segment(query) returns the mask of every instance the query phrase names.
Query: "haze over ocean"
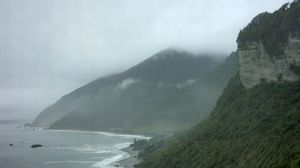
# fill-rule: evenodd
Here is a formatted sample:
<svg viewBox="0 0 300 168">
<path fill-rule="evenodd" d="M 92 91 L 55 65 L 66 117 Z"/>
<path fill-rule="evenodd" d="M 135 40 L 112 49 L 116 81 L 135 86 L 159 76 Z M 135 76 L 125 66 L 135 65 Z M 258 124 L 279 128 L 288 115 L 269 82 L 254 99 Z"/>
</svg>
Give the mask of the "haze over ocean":
<svg viewBox="0 0 300 168">
<path fill-rule="evenodd" d="M 134 139 L 145 138 L 144 136 L 121 135 L 96 132 L 76 131 L 67 131 L 43 130 L 35 128 L 23 127 L 19 124 L 15 123 L 6 123 L 0 122 L 0 167 L 7 168 L 16 168 L 20 167 L 25 168 L 80 168 L 84 167 L 86 168 L 91 167 L 106 168 L 115 167 L 113 165 L 117 165 L 117 161 L 127 158 L 130 155 L 120 149 L 127 147 L 132 143 Z M 34 149 L 30 148 L 32 144 L 42 144 L 43 147 Z"/>
<path fill-rule="evenodd" d="M 184 1 L 176 0 L 128 0 L 124 1 L 114 0 L 91 0 L 87 1 L 77 0 L 51 0 L 47 1 L 33 0 L 20 1 L 16 0 L 0 0 L 0 7 L 0 105 L 0 113 L 1 119 L 32 119 L 41 111 L 67 93 L 97 78 L 122 71 L 140 62 L 153 54 L 169 47 L 175 47 L 194 52 L 203 52 L 207 51 L 222 52 L 228 54 L 236 49 L 235 41 L 238 33 L 256 14 L 266 11 L 273 11 L 281 6 L 287 0 L 242 0 L 238 1 L 234 0 L 209 1 L 205 0 L 188 0 Z"/>
</svg>

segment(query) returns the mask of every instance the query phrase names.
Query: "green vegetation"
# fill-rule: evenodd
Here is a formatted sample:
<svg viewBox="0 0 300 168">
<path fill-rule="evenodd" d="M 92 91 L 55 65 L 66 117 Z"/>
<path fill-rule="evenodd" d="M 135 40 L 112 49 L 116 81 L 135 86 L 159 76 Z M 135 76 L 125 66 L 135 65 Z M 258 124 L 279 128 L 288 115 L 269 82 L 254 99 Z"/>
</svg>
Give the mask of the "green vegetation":
<svg viewBox="0 0 300 168">
<path fill-rule="evenodd" d="M 206 55 L 201 55 L 197 56 L 184 52 L 173 50 L 165 50 L 158 53 L 152 57 L 122 73 L 99 79 L 84 86 L 74 91 L 60 100 L 40 114 L 34 122 L 35 125 L 42 124 L 48 120 L 53 119 L 50 123 L 50 128 L 56 129 L 99 130 L 103 131 L 150 134 L 172 132 L 185 129 L 194 125 L 208 116 L 215 106 L 217 99 L 221 94 L 223 89 L 228 81 L 237 71 L 237 57 L 234 53 L 224 61 L 218 60 L 212 56 Z"/>
<path fill-rule="evenodd" d="M 290 69 L 296 74 L 300 75 L 300 67 L 293 64 L 290 64 Z"/>
<path fill-rule="evenodd" d="M 300 24 L 299 20 L 300 14 L 300 1 L 295 1 L 291 3 L 288 9 L 288 4 L 283 5 L 280 9 L 271 14 L 269 13 L 263 13 L 254 18 L 250 24 L 240 32 L 237 40 L 240 48 L 242 48 L 246 46 L 248 42 L 262 42 L 267 53 L 271 56 L 276 58 L 280 58 L 283 54 L 284 50 L 287 45 L 288 39 L 290 35 L 295 36 L 300 36 Z"/>
<path fill-rule="evenodd" d="M 190 131 L 170 140 L 144 145 L 143 151 L 141 157 L 144 161 L 135 167 L 140 168 L 197 168 L 226 167 L 230 168 L 239 167 L 251 168 L 256 167 L 285 168 L 300 168 L 300 82 L 288 83 L 263 83 L 248 90 L 243 87 L 238 76 L 235 76 L 225 89 L 223 94 L 218 101 L 217 106 L 211 115 L 210 118 L 195 127 Z M 164 144 L 155 146 L 156 144 Z"/>
<path fill-rule="evenodd" d="M 159 139 L 154 138 L 150 141 L 146 142 L 136 142 L 137 149 L 141 151 L 139 157 L 144 161 L 135 166 L 138 168 L 236 168 L 300 168 L 300 81 L 296 82 L 287 82 L 280 80 L 276 83 L 267 83 L 264 79 L 260 84 L 249 89 L 245 89 L 240 80 L 239 74 L 232 78 L 223 92 L 209 118 L 188 131 L 184 131 L 169 138 Z M 254 18 L 250 24 L 243 30 L 240 33 L 237 41 L 240 49 L 246 48 L 251 42 L 262 42 L 267 53 L 274 59 L 282 59 L 283 53 L 288 41 L 289 36 L 300 37 L 300 1 L 294 1 L 293 3 L 284 5 L 272 14 L 268 13 L 261 14 Z M 289 68 L 298 75 L 300 71 L 298 66 L 291 64 Z M 278 76 L 278 80 L 282 78 L 282 76 Z"/>
</svg>

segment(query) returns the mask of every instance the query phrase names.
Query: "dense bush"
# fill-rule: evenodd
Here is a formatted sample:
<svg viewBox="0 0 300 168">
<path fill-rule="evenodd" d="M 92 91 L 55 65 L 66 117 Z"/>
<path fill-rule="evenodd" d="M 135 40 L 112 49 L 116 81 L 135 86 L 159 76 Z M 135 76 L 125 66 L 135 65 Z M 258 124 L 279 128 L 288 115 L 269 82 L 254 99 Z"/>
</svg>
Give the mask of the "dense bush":
<svg viewBox="0 0 300 168">
<path fill-rule="evenodd" d="M 263 13 L 255 17 L 249 25 L 242 30 L 239 34 L 237 41 L 240 47 L 242 48 L 246 46 L 248 42 L 262 42 L 267 53 L 276 58 L 280 58 L 282 55 L 285 48 L 287 46 L 288 38 L 291 35 L 295 36 L 299 36 L 300 32 L 300 2 L 294 1 L 293 3 L 284 5 L 278 10 L 273 13 Z"/>
<path fill-rule="evenodd" d="M 245 89 L 237 75 L 229 82 L 210 117 L 183 135 L 176 136 L 171 139 L 157 143 L 155 142 L 149 142 L 143 148 L 142 162 L 135 167 L 139 168 L 249 168 L 300 168 L 300 82 L 290 82 L 268 83 L 263 81 L 258 85 L 248 90 Z M 290 4 L 286 4 L 272 14 L 268 13 L 264 13 L 259 15 L 243 30 L 239 33 L 238 41 L 239 48 L 247 47 L 248 42 L 262 42 L 266 50 L 274 59 L 280 59 L 287 44 L 290 35 L 300 37 L 300 4 L 297 0 Z M 292 65 L 290 68 L 296 73 L 300 73 L 299 67 Z"/>
<path fill-rule="evenodd" d="M 247 91 L 242 85 L 237 75 L 231 81 L 220 98 L 214 111 L 209 119 L 203 122 L 191 130 L 188 135 L 182 136 L 180 140 L 173 140 L 163 147 L 154 151 L 144 157 L 144 161 L 136 166 L 139 168 L 195 168 L 228 167 L 232 168 L 237 167 L 274 167 L 295 168 L 300 166 L 300 83 L 263 83 Z"/>
</svg>

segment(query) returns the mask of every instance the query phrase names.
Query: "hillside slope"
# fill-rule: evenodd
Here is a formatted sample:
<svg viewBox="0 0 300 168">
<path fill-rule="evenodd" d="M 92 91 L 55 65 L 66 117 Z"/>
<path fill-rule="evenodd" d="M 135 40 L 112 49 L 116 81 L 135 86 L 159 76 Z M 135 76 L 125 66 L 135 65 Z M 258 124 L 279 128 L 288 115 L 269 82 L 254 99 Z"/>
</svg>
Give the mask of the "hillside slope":
<svg viewBox="0 0 300 168">
<path fill-rule="evenodd" d="M 56 129 L 104 130 L 117 132 L 148 133 L 171 131 L 175 129 L 182 129 L 190 126 L 205 118 L 214 107 L 215 103 L 223 88 L 229 79 L 237 71 L 237 60 L 234 54 L 224 63 L 208 55 L 195 56 L 189 53 L 172 50 L 166 50 L 156 54 L 150 58 L 122 73 L 96 80 L 80 88 L 65 96 L 55 104 L 46 109 L 34 120 L 33 125 L 50 127 Z M 209 78 L 209 82 L 204 82 Z M 213 78 L 210 74 L 214 74 Z"/>
<path fill-rule="evenodd" d="M 182 132 L 165 140 L 158 139 L 154 139 L 148 142 L 138 142 L 134 147 L 141 150 L 139 157 L 144 160 L 135 167 L 140 168 L 300 168 L 300 83 L 299 79 L 300 51 L 300 38 L 299 34 L 300 30 L 300 1 L 294 1 L 293 3 L 284 5 L 272 14 L 268 13 L 260 14 L 239 34 L 238 43 L 239 70 L 237 75 L 233 77 L 224 90 L 222 95 L 218 100 L 217 105 L 208 119 L 199 124 L 189 131 Z"/>
<path fill-rule="evenodd" d="M 258 167 L 287 167 L 295 168 L 300 166 L 300 83 L 264 83 L 247 90 L 243 86 L 238 76 L 235 76 L 231 81 L 218 101 L 217 106 L 210 118 L 197 126 L 187 134 L 171 142 L 162 148 L 144 156 L 144 161 L 136 167 L 141 168 L 193 168 L 226 167 L 230 168 L 235 167 L 245 167 L 249 168 Z M 151 145 L 144 151 L 151 151 Z"/>
</svg>

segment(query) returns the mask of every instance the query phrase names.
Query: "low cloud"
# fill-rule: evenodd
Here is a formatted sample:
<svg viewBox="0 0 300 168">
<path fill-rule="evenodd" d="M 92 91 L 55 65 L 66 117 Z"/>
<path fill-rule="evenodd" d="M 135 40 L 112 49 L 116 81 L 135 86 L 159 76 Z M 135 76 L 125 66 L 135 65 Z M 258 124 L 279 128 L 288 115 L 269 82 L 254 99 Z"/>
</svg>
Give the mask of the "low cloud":
<svg viewBox="0 0 300 168">
<path fill-rule="evenodd" d="M 174 47 L 197 53 L 210 51 L 228 53 L 236 49 L 236 37 L 240 30 L 257 14 L 266 11 L 273 11 L 281 6 L 287 0 L 222 0 L 218 1 L 198 0 L 91 0 L 50 0 L 46 1 L 36 0 L 0 0 L 0 93 L 6 93 L 1 95 L 0 104 L 0 111 L 7 111 L 7 107 L 21 107 L 25 109 L 32 108 L 38 110 L 32 110 L 33 117 L 41 110 L 72 90 L 102 76 L 122 71 L 140 62 L 155 53 L 165 48 Z M 128 85 L 133 82 L 129 81 L 123 85 Z"/>
<path fill-rule="evenodd" d="M 117 89 L 124 90 L 131 86 L 133 84 L 138 82 L 139 80 L 131 78 L 126 78 L 128 79 L 123 80 L 120 84 L 116 86 Z"/>
</svg>

